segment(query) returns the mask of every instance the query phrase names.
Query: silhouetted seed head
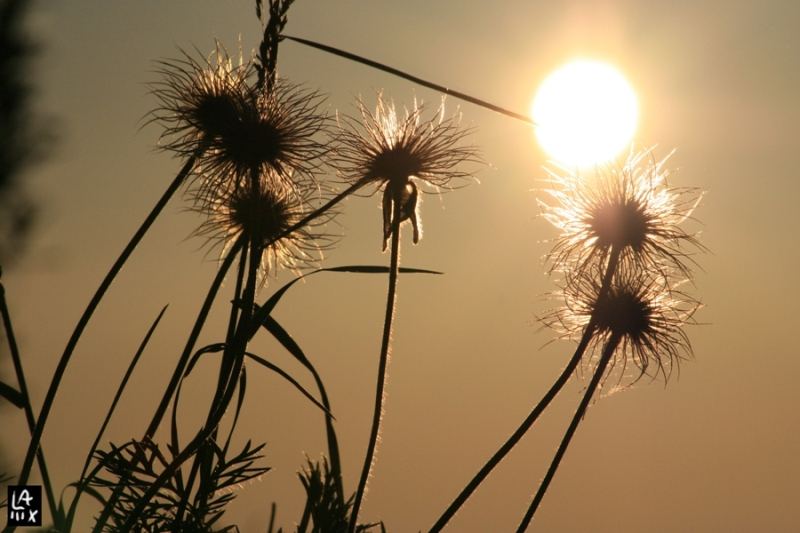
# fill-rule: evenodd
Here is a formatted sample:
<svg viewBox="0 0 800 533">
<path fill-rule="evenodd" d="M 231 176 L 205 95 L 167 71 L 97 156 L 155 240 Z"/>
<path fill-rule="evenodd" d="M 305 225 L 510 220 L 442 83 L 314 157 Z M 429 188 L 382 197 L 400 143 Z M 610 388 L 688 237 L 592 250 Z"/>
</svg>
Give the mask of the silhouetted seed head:
<svg viewBox="0 0 800 533">
<path fill-rule="evenodd" d="M 391 233 L 394 202 L 401 202 L 401 220 L 411 220 L 415 230 L 415 244 L 419 239 L 418 192 L 436 192 L 463 186 L 472 172 L 461 167 L 461 163 L 475 163 L 479 161 L 476 147 L 462 144 L 469 131 L 459 128 L 457 117 L 445 117 L 443 103 L 434 117 L 423 121 L 422 114 L 423 108 L 415 101 L 412 109 L 399 116 L 393 103 L 385 101 L 379 93 L 375 113 L 370 112 L 360 99 L 357 103 L 361 118 L 342 117 L 342 128 L 336 162 L 339 172 L 349 183 L 375 184 L 372 193 L 384 189 L 383 207 L 384 211 L 384 247 Z"/>
<path fill-rule="evenodd" d="M 310 204 L 311 190 L 299 191 L 274 178 L 262 178 L 256 181 L 250 181 L 231 189 L 218 188 L 216 197 L 205 196 L 201 202 L 196 202 L 196 210 L 205 215 L 206 220 L 195 233 L 209 238 L 213 245 L 221 244 L 223 253 L 244 234 L 252 250 L 261 253 L 261 273 L 263 281 L 280 267 L 295 270 L 315 263 L 323 250 L 330 242 L 329 236 L 314 231 L 316 227 L 324 223 L 332 214 L 318 218 L 286 235 L 281 236 L 312 210 Z"/>
<path fill-rule="evenodd" d="M 219 43 L 209 58 L 197 60 L 185 53 L 180 59 L 163 61 L 157 71 L 163 78 L 154 84 L 152 92 L 161 103 L 151 114 L 150 122 L 156 122 L 164 127 L 160 140 L 161 147 L 184 156 L 194 155 L 201 147 L 205 149 L 193 171 L 199 183 L 193 196 L 213 198 L 218 187 L 233 190 L 253 175 L 265 176 L 282 181 L 294 188 L 318 187 L 314 177 L 324 164 L 322 157 L 329 151 L 324 143 L 329 137 L 330 118 L 320 110 L 324 97 L 279 78 L 270 89 L 255 87 L 255 69 L 252 62 L 234 64 Z"/>
<path fill-rule="evenodd" d="M 565 338 L 578 339 L 593 317 L 595 324 L 595 330 L 586 353 L 598 355 L 611 337 L 619 338 L 619 344 L 609 365 L 608 375 L 617 370 L 619 383 L 632 377 L 625 375 L 630 363 L 636 368 L 636 375 L 632 376 L 633 383 L 645 375 L 655 378 L 661 375 L 666 382 L 674 370 L 678 370 L 680 360 L 691 356 L 691 346 L 682 326 L 690 322 L 699 304 L 684 294 L 669 287 L 667 279 L 659 273 L 641 273 L 634 270 L 620 270 L 608 290 L 601 297 L 599 275 L 583 275 L 568 277 L 560 293 L 566 304 L 542 318 L 543 323 L 554 328 Z"/>
<path fill-rule="evenodd" d="M 324 99 L 319 93 L 294 85 L 283 79 L 278 79 L 271 90 L 253 88 L 248 94 L 248 102 L 235 122 L 220 135 L 214 138 L 206 156 L 202 162 L 202 171 L 205 180 L 204 188 L 213 195 L 215 188 L 236 186 L 248 180 L 253 173 L 279 180 L 292 187 L 300 189 L 310 186 L 317 186 L 315 176 L 324 164 L 323 157 L 328 150 L 324 142 L 329 134 L 330 119 L 320 109 Z"/>
<path fill-rule="evenodd" d="M 622 166 L 610 165 L 599 168 L 594 176 L 583 177 L 567 173 L 561 175 L 549 170 L 554 187 L 548 191 L 555 202 L 551 204 L 540 202 L 544 212 L 544 217 L 561 231 L 549 256 L 553 270 L 564 271 L 575 270 L 582 271 L 605 262 L 611 249 L 620 249 L 620 263 L 624 269 L 636 264 L 638 268 L 660 270 L 676 268 L 686 277 L 691 277 L 691 269 L 686 265 L 695 251 L 704 249 L 695 236 L 686 232 L 681 225 L 693 212 L 703 195 L 696 189 L 670 187 L 666 182 L 665 159 L 658 162 L 652 161 L 649 150 L 638 154 L 631 154 Z"/>
<path fill-rule="evenodd" d="M 207 57 L 199 60 L 182 51 L 182 58 L 160 61 L 156 72 L 162 76 L 161 80 L 151 84 L 152 92 L 161 103 L 151 114 L 150 122 L 157 122 L 165 128 L 160 137 L 160 147 L 177 153 L 182 156 L 192 155 L 204 143 L 208 143 L 224 134 L 236 123 L 249 104 L 250 97 L 247 79 L 253 72 L 252 65 L 240 62 L 236 66 L 223 48 L 218 42 L 215 51 Z"/>
</svg>

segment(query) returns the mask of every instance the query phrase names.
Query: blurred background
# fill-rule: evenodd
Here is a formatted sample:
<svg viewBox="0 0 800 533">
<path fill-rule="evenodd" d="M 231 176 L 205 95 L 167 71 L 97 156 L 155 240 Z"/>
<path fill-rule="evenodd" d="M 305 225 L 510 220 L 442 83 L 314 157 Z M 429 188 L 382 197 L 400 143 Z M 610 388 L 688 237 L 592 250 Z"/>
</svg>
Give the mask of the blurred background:
<svg viewBox="0 0 800 533">
<path fill-rule="evenodd" d="M 637 145 L 654 146 L 657 158 L 671 152 L 672 185 L 706 189 L 694 226 L 711 252 L 700 258 L 692 293 L 706 305 L 688 331 L 696 355 L 668 385 L 643 381 L 631 390 L 603 397 L 591 407 L 536 518 L 534 531 L 703 532 L 798 531 L 800 445 L 798 320 L 800 244 L 797 202 L 800 192 L 797 167 L 800 79 L 800 4 L 779 0 L 652 3 L 643 1 L 486 2 L 297 2 L 290 11 L 286 33 L 338 46 L 525 114 L 538 85 L 552 70 L 578 55 L 616 64 L 636 89 L 641 106 Z M 555 304 L 543 296 L 555 287 L 541 262 L 556 232 L 538 214 L 546 160 L 529 125 L 450 98 L 447 109 L 460 112 L 488 164 L 478 172 L 479 183 L 441 196 L 426 196 L 423 208 L 424 239 L 414 247 L 404 232 L 402 265 L 442 270 L 446 276 L 401 276 L 381 446 L 361 517 L 384 521 L 390 531 L 425 531 L 517 425 L 563 368 L 574 347 L 539 327 L 535 319 Z M 67 338 L 103 275 L 182 163 L 157 149 L 158 126 L 142 126 L 157 100 L 147 93 L 157 59 L 178 57 L 178 48 L 212 52 L 215 39 L 247 58 L 262 38 L 252 1 L 103 2 L 35 1 L 27 16 L 26 32 L 39 48 L 30 72 L 33 112 L 47 118 L 42 134 L 57 138 L 47 158 L 25 173 L 25 189 L 38 211 L 25 253 L 4 269 L 3 279 L 37 413 Z M 74 481 L 126 367 L 147 328 L 163 305 L 170 307 L 140 363 L 104 440 L 119 443 L 141 436 L 165 386 L 214 273 L 217 255 L 191 234 L 201 221 L 181 198 L 174 199 L 117 279 L 86 331 L 64 379 L 42 441 L 57 489 Z M 355 490 L 368 438 L 386 291 L 386 277 L 325 273 L 294 286 L 275 313 L 312 359 L 326 382 L 337 420 L 347 490 Z M 265 463 L 274 468 L 260 480 L 241 488 L 225 519 L 245 532 L 265 530 L 272 501 L 277 502 L 277 523 L 290 530 L 302 511 L 303 491 L 296 472 L 325 449 L 323 416 L 280 378 L 252 366 L 239 440 L 267 441 Z M 517 526 L 578 402 L 583 383 L 575 378 L 532 431 L 451 522 L 451 532 L 508 531 Z M 372 106 L 377 89 L 403 106 L 416 98 L 438 105 L 439 94 L 358 64 L 286 41 L 279 51 L 279 74 L 327 93 L 328 112 L 353 114 L 359 94 Z M 323 266 L 389 263 L 382 252 L 380 198 L 349 198 L 329 231 L 342 235 L 337 246 L 325 254 Z M 182 396 L 181 421 L 187 432 L 201 421 L 212 391 L 217 362 L 209 359 L 190 378 Z M 7 406 L 0 410 L 1 454 L 12 473 L 21 465 L 28 436 L 23 416 Z M 291 372 L 310 388 L 314 384 L 293 359 L 268 339 L 256 337 L 255 351 Z M 227 317 L 223 298 L 200 341 L 220 341 Z M 294 275 L 285 272 L 261 292 L 261 299 Z M 87 525 L 96 508 L 84 498 L 82 521 Z M 10 360 L 3 356 L 0 373 L 13 383 Z"/>
</svg>

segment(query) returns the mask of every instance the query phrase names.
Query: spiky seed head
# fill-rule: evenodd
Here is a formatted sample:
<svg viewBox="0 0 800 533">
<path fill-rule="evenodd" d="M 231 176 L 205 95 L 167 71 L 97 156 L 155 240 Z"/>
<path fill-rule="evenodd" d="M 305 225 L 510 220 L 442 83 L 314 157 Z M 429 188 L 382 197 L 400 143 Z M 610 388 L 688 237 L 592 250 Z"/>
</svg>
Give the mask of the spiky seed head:
<svg viewBox="0 0 800 533">
<path fill-rule="evenodd" d="M 184 156 L 199 155 L 193 171 L 198 189 L 192 195 L 213 197 L 219 187 L 231 190 L 254 175 L 277 179 L 294 188 L 319 187 L 314 177 L 324 165 L 323 156 L 329 151 L 325 142 L 330 136 L 330 119 L 322 109 L 323 97 L 318 93 L 278 78 L 269 88 L 254 84 L 255 70 L 252 61 L 234 63 L 218 42 L 215 51 L 208 57 L 199 60 L 184 52 L 179 59 L 162 61 L 157 71 L 163 79 L 153 84 L 152 92 L 161 104 L 151 113 L 150 122 L 156 122 L 164 128 L 160 140 L 161 147 Z"/>
<path fill-rule="evenodd" d="M 691 356 L 691 347 L 683 327 L 692 321 L 699 304 L 688 296 L 672 287 L 666 278 L 658 272 L 642 272 L 636 269 L 620 269 L 606 291 L 601 290 L 600 275 L 570 275 L 564 282 L 559 293 L 565 304 L 542 318 L 543 323 L 557 330 L 562 337 L 575 339 L 581 336 L 589 323 L 593 321 L 595 330 L 586 351 L 585 363 L 598 354 L 611 338 L 620 340 L 608 369 L 608 376 L 616 369 L 619 383 L 630 378 L 625 371 L 632 365 L 637 369 L 630 382 L 635 382 L 647 374 L 654 378 L 662 376 L 666 382 L 674 371 L 679 369 L 679 362 Z"/>
<path fill-rule="evenodd" d="M 181 57 L 171 60 L 161 60 L 155 72 L 163 78 L 151 85 L 151 91 L 160 103 L 151 113 L 149 122 L 156 122 L 163 127 L 159 143 L 161 148 L 185 156 L 193 155 L 201 145 L 207 144 L 225 134 L 237 121 L 249 104 L 249 94 L 248 79 L 253 72 L 252 65 L 240 61 L 236 65 L 221 44 L 217 42 L 214 51 L 208 56 L 197 58 L 181 50 Z"/>
<path fill-rule="evenodd" d="M 257 180 L 246 181 L 238 187 L 216 189 L 216 194 L 213 198 L 205 195 L 195 203 L 195 209 L 207 218 L 195 233 L 208 238 L 212 246 L 221 246 L 223 255 L 237 240 L 244 237 L 253 253 L 261 254 L 260 274 L 263 281 L 280 268 L 295 270 L 314 264 L 323 251 L 330 243 L 330 237 L 316 230 L 334 214 L 329 212 L 326 216 L 317 218 L 287 234 L 285 233 L 304 218 L 311 210 L 312 190 L 300 190 L 290 187 L 274 177 L 264 177 Z"/>
<path fill-rule="evenodd" d="M 339 173 L 348 182 L 375 186 L 371 193 L 384 189 L 384 221 L 390 228 L 394 202 L 404 203 L 403 196 L 409 197 L 413 193 L 414 205 L 402 206 L 406 213 L 401 220 L 410 219 L 415 225 L 415 236 L 419 238 L 416 214 L 412 219 L 411 211 L 415 212 L 417 191 L 434 192 L 461 187 L 473 173 L 462 164 L 479 162 L 477 148 L 463 143 L 470 131 L 459 127 L 457 116 L 445 117 L 443 102 L 433 117 L 423 119 L 423 106 L 415 101 L 411 109 L 399 114 L 393 102 L 385 100 L 379 93 L 375 112 L 370 111 L 361 99 L 357 102 L 360 118 L 342 117 L 340 140 L 335 163 Z"/>
<path fill-rule="evenodd" d="M 682 225 L 693 213 L 702 196 L 697 189 L 672 187 L 667 183 L 666 158 L 657 162 L 652 159 L 650 150 L 636 154 L 632 152 L 623 164 L 609 164 L 598 168 L 594 176 L 580 176 L 573 173 L 548 170 L 552 187 L 547 191 L 554 201 L 550 203 L 540 202 L 544 217 L 561 231 L 548 257 L 553 271 L 587 270 L 605 262 L 613 248 L 620 251 L 620 263 L 626 268 L 636 265 L 640 268 L 661 270 L 677 268 L 684 277 L 691 277 L 690 261 L 694 252 L 704 249 L 695 236 L 687 232 Z"/>
<path fill-rule="evenodd" d="M 317 92 L 293 84 L 284 79 L 278 79 L 270 88 L 252 88 L 248 94 L 248 103 L 231 128 L 226 129 L 223 134 L 215 137 L 201 165 L 206 188 L 230 187 L 232 183 L 237 185 L 249 180 L 251 175 L 256 174 L 277 179 L 294 188 L 317 187 L 316 175 L 324 165 L 323 157 L 329 152 L 325 142 L 329 136 L 330 119 L 321 108 L 325 98 Z"/>
</svg>

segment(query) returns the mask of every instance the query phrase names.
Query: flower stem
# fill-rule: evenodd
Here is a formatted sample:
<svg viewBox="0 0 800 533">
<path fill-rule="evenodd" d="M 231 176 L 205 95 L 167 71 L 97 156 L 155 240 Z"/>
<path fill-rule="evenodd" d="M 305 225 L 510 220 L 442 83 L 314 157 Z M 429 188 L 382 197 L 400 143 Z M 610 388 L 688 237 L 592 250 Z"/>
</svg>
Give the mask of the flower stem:
<svg viewBox="0 0 800 533">
<path fill-rule="evenodd" d="M 533 425 L 567 382 L 579 363 L 594 333 L 596 325 L 594 320 L 590 320 L 586 327 L 572 358 L 542 399 L 538 402 L 516 430 L 488 461 L 465 487 L 432 527 L 429 533 L 436 533 L 442 530 L 472 494 L 491 472 L 517 444 Z M 601 288 L 600 293 L 605 294 L 609 288 L 618 265 L 619 251 L 616 247 L 611 252 Z"/>
<path fill-rule="evenodd" d="M 372 426 L 364 464 L 355 498 L 349 526 L 349 533 L 355 533 L 357 526 L 359 513 L 368 480 L 373 464 L 382 415 L 386 374 L 388 365 L 392 326 L 394 315 L 398 274 L 400 243 L 400 225 L 402 202 L 395 198 L 393 210 L 391 251 L 389 277 L 385 318 L 380 355 Z"/>
<path fill-rule="evenodd" d="M 84 330 L 97 307 L 108 289 L 132 253 L 154 222 L 165 206 L 192 170 L 197 159 L 206 150 L 206 144 L 202 143 L 193 156 L 189 158 L 115 262 L 99 286 L 79 320 L 67 344 L 56 369 L 45 397 L 37 422 L 36 427 L 27 450 L 18 481 L 19 485 L 25 485 L 29 477 L 34 456 L 39 446 L 46 422 L 60 384 L 71 357 Z"/>
<path fill-rule="evenodd" d="M 516 532 L 521 533 L 527 529 L 552 480 L 576 430 L 586 411 L 593 395 L 601 380 L 607 366 L 621 338 L 617 333 L 610 337 L 605 346 L 596 370 L 580 404 L 559 446 L 548 470 L 537 492 Z"/>
<path fill-rule="evenodd" d="M 310 213 L 284 231 L 279 235 L 265 244 L 264 248 L 268 247 L 273 243 L 283 238 L 306 225 L 311 221 L 322 215 L 339 203 L 347 197 L 366 185 L 367 181 L 362 180 L 354 183 L 331 199 L 323 205 Z"/>
</svg>

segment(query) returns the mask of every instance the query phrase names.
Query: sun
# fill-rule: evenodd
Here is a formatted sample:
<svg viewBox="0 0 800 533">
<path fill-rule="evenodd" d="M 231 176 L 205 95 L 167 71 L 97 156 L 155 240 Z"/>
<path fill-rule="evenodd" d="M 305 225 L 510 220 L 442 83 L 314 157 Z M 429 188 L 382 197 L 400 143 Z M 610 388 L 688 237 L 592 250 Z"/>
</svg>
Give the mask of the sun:
<svg viewBox="0 0 800 533">
<path fill-rule="evenodd" d="M 568 63 L 552 73 L 542 82 L 531 105 L 531 114 L 536 126 L 536 135 L 540 144 L 549 155 L 561 164 L 580 167 L 585 167 L 609 161 L 616 156 L 631 143 L 638 123 L 638 100 L 632 87 L 618 70 L 609 64 L 595 60 L 579 59 Z"/>
</svg>

